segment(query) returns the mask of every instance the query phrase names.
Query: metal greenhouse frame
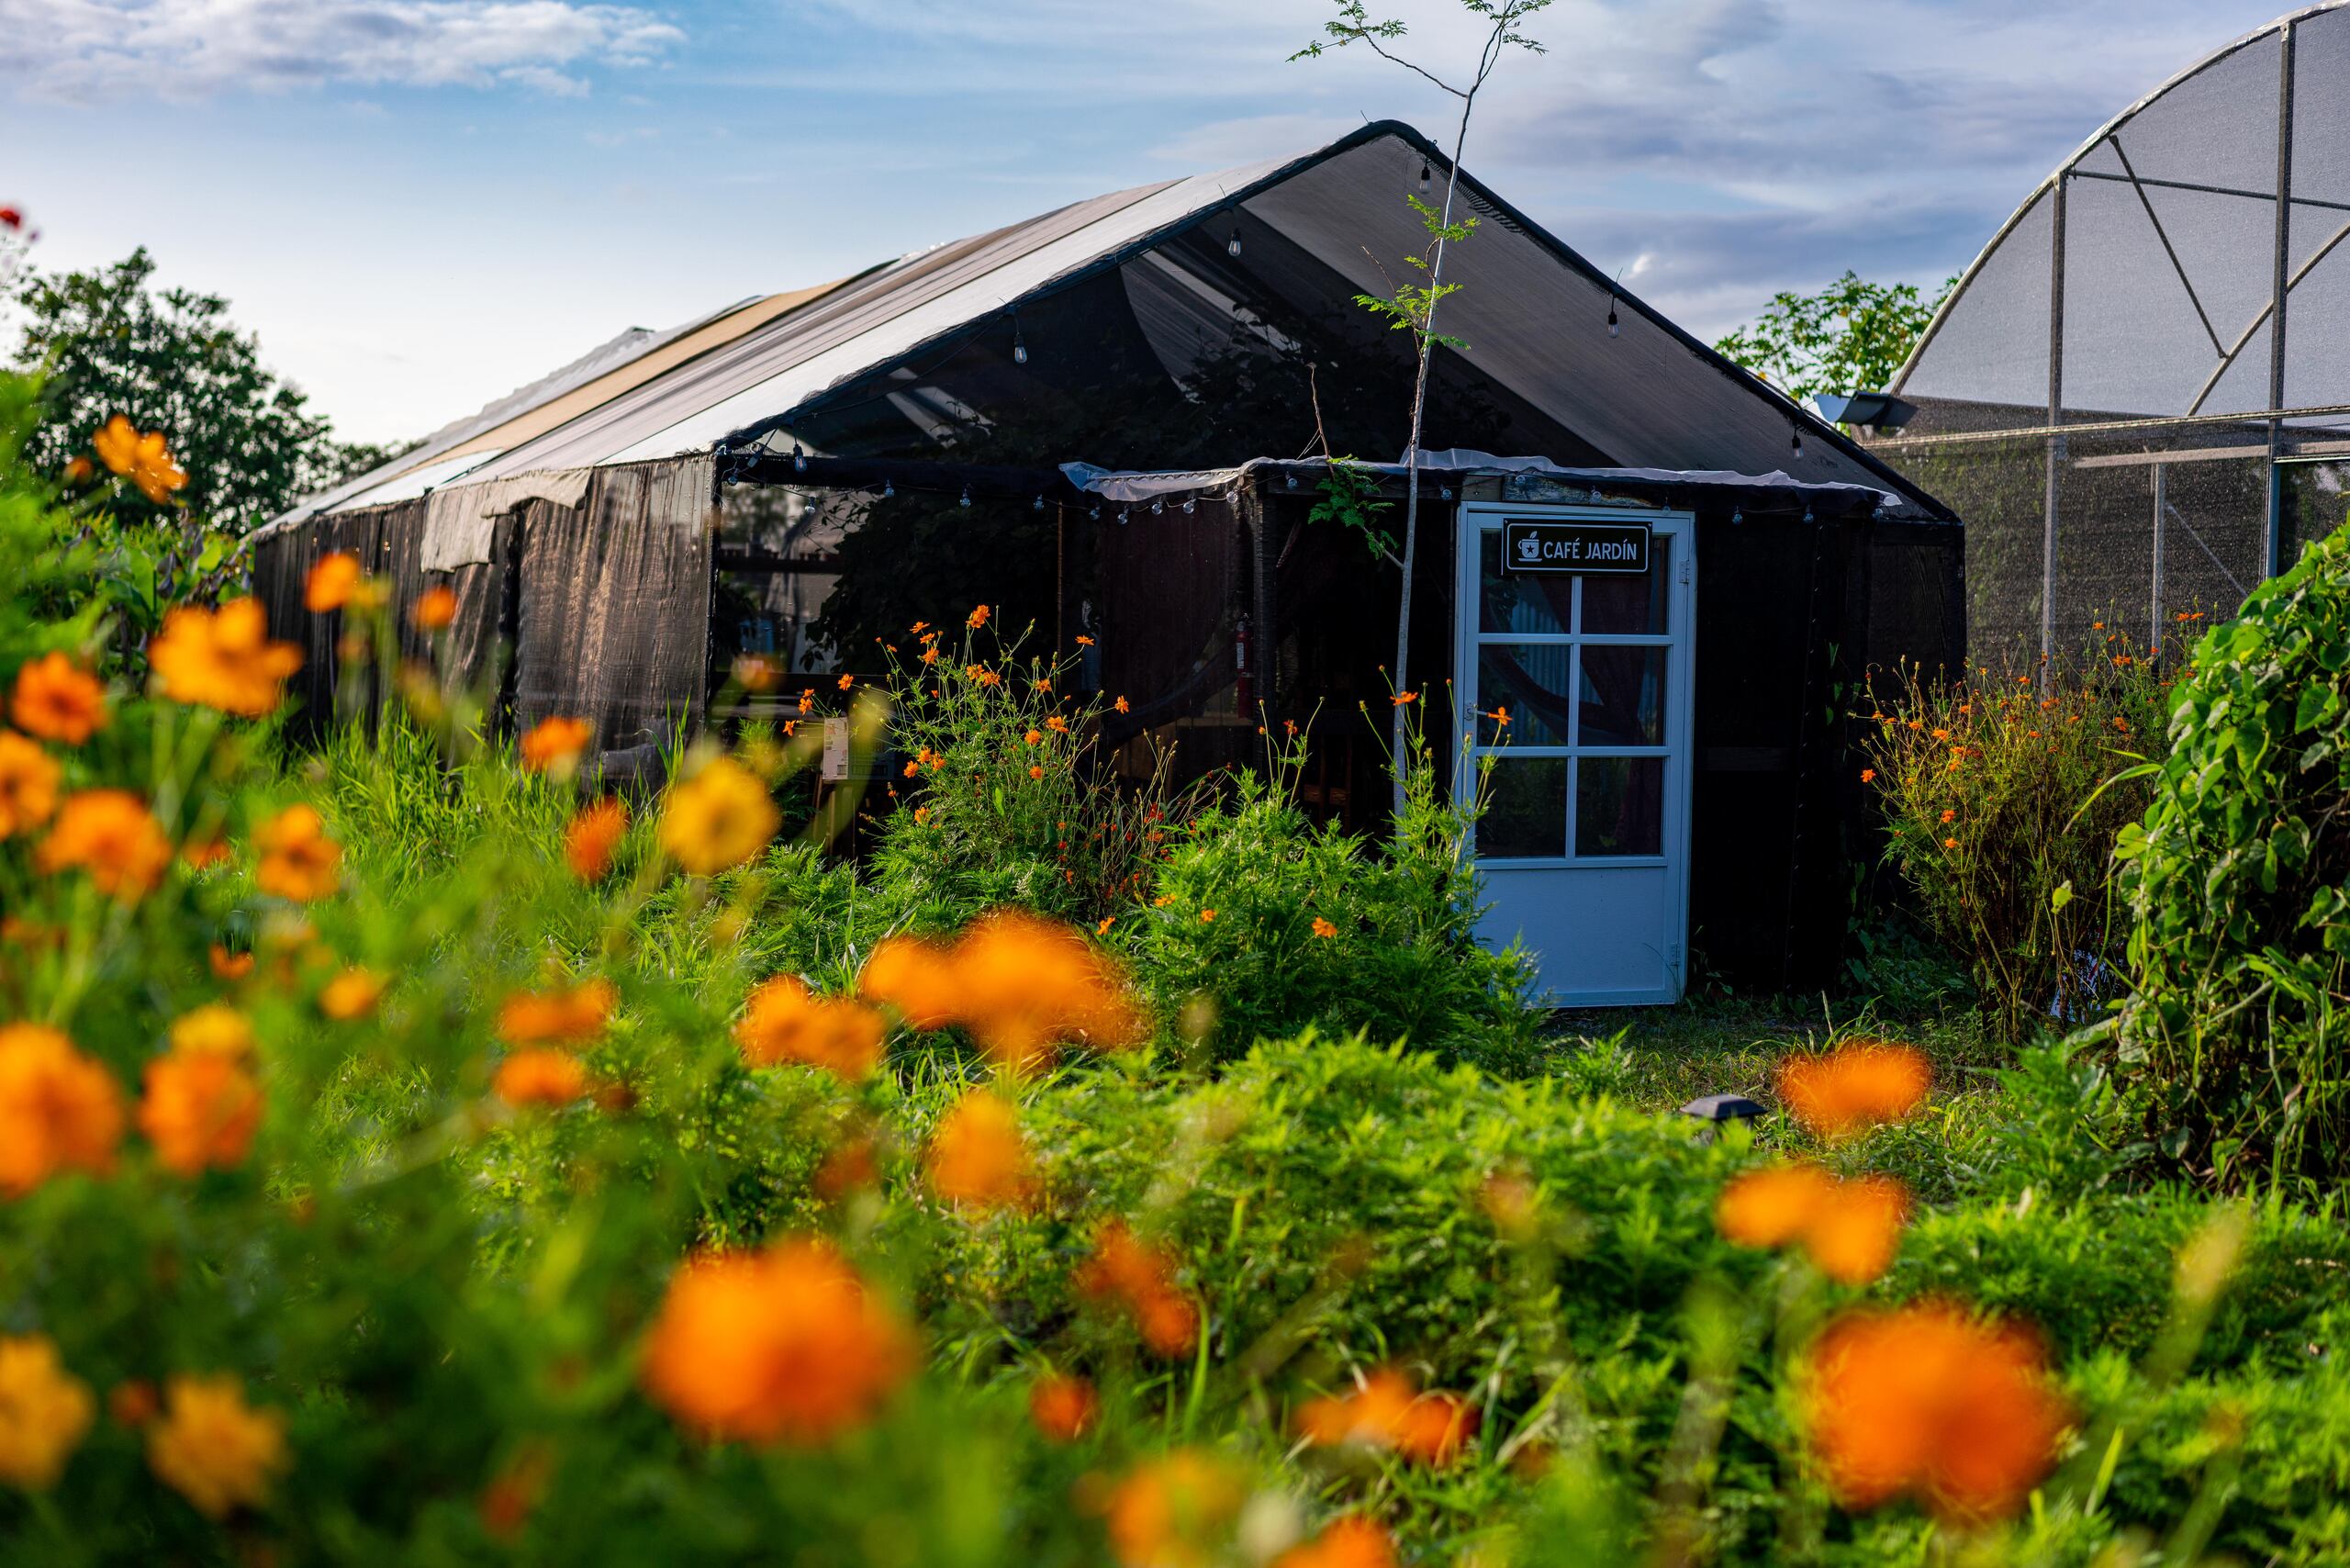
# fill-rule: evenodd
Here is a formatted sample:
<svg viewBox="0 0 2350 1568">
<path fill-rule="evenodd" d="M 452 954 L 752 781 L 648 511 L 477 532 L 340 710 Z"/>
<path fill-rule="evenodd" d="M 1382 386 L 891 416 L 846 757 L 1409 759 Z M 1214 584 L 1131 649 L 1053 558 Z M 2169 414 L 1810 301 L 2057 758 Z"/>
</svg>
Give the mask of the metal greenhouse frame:
<svg viewBox="0 0 2350 1568">
<path fill-rule="evenodd" d="M 2257 581 L 2288 566 L 2304 543 L 2340 523 L 2350 480 L 2350 9 L 2335 0 L 2282 17 L 2203 59 L 2111 120 L 2037 187 L 1957 283 L 1890 389 L 1913 410 L 1907 425 L 1869 443 L 1967 518 L 1971 644 L 1984 661 L 2032 651 L 2048 660 L 2141 623 L 2154 646 L 2206 616 L 2230 614 Z"/>
</svg>

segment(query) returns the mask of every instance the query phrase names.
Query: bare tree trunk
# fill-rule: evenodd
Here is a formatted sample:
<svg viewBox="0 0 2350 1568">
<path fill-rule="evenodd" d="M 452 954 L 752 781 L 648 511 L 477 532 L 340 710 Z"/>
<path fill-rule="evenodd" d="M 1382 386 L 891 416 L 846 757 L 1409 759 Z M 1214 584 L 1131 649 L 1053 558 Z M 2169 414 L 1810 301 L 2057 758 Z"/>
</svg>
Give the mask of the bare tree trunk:
<svg viewBox="0 0 2350 1568">
<path fill-rule="evenodd" d="M 1421 330 L 1409 433 L 1404 457 L 1406 493 L 1405 530 L 1401 560 L 1401 589 L 1394 680 L 1396 697 L 1410 691 L 1410 636 L 1416 572 L 1417 521 L 1419 509 L 1418 464 L 1433 348 L 1434 317 L 1439 299 L 1432 298 Z M 1406 705 L 1399 701 L 1393 705 L 1391 733 L 1393 787 L 1392 810 L 1399 823 L 1404 806 L 1406 760 L 1404 749 L 1407 726 Z M 1463 150 L 1476 88 L 1462 95 L 1462 107 L 1447 182 L 1440 225 L 1450 225 Z M 1447 241 L 1439 232 L 1431 263 L 1429 286 L 1432 292 L 1441 288 Z"/>
</svg>

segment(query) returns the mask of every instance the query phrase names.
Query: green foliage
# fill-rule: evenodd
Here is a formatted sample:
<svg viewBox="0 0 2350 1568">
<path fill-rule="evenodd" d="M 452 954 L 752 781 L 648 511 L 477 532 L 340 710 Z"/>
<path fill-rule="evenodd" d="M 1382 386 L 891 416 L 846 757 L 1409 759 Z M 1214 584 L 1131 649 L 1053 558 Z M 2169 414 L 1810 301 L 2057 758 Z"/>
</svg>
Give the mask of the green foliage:
<svg viewBox="0 0 2350 1568">
<path fill-rule="evenodd" d="M 1400 543 L 1381 519 L 1393 509 L 1393 503 L 1381 498 L 1379 476 L 1351 458 L 1334 458 L 1328 464 L 1317 484 L 1318 498 L 1308 514 L 1308 524 L 1336 522 L 1360 535 L 1373 556 L 1400 564 Z"/>
<path fill-rule="evenodd" d="M 2001 1039 L 2019 1041 L 2050 1017 L 2081 1022 L 2109 995 L 2119 945 L 2110 857 L 2117 837 L 2143 807 L 2147 790 L 2129 770 L 2161 730 L 2171 691 L 2167 678 L 2119 640 L 2111 638 L 2076 666 L 2050 673 L 2050 691 L 1985 668 L 1949 681 L 1905 665 L 1890 692 L 1875 689 L 1861 755 L 1889 827 L 1887 848 L 1929 929 L 1969 965 L 1986 1019 Z"/>
<path fill-rule="evenodd" d="M 1718 352 L 1801 403 L 1821 393 L 1843 393 L 1886 389 L 1956 280 L 1950 280 L 1930 299 L 1914 285 L 1871 284 L 1850 271 L 1812 296 L 1779 292 L 1757 320 L 1729 333 L 1715 344 Z"/>
<path fill-rule="evenodd" d="M 1496 1068 L 1524 1068 L 1536 1048 L 1532 965 L 1518 949 L 1491 953 L 1473 938 L 1477 888 L 1460 843 L 1466 824 L 1437 793 L 1425 759 L 1407 778 L 1404 812 L 1385 855 L 1333 824 L 1315 825 L 1281 787 L 1244 774 L 1231 797 L 1184 823 L 1156 880 L 1157 896 L 1133 915 L 1136 977 L 1169 1015 L 1186 1016 L 1185 1033 L 1224 1058 L 1311 1025 L 1334 1034 L 1366 1032 L 1380 1042 L 1401 1040 Z"/>
<path fill-rule="evenodd" d="M 88 450 L 92 434 L 119 413 L 142 431 L 161 430 L 189 482 L 175 499 L 213 527 L 240 532 L 382 457 L 380 449 L 342 448 L 331 439 L 329 420 L 308 410 L 305 395 L 262 366 L 258 342 L 229 322 L 225 298 L 182 288 L 158 290 L 150 286 L 156 264 L 143 247 L 110 267 L 55 275 L 29 270 L 17 284 L 16 302 L 24 313 L 17 364 L 45 377 L 46 410 L 26 453 L 35 468 L 53 475 Z M 177 507 L 158 507 L 127 489 L 115 502 L 128 524 L 178 523 Z"/>
<path fill-rule="evenodd" d="M 2125 828 L 2121 845 L 2131 926 L 2127 951 L 2135 989 L 2119 1018 L 2120 1058 L 2143 1098 L 2165 1154 L 2224 1182 L 2309 1174 L 2333 1185 L 2350 1168 L 2350 1080 L 2344 1072 L 2345 980 L 2350 956 L 2350 528 L 2313 543 L 2290 570 L 2255 588 L 2238 619 L 2206 633 L 2178 689 L 2169 755 L 2155 772 L 2143 822 Z"/>
</svg>

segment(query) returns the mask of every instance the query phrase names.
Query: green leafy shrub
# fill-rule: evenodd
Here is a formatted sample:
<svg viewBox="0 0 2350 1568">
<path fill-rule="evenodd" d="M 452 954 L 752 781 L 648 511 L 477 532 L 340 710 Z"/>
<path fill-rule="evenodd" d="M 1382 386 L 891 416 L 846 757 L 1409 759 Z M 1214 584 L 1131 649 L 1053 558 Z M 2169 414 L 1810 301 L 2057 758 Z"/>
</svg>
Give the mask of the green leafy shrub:
<svg viewBox="0 0 2350 1568">
<path fill-rule="evenodd" d="M 1333 1034 L 1362 1032 L 1498 1068 L 1522 1070 L 1535 1054 L 1539 1016 L 1532 1001 L 1534 968 L 1517 946 L 1495 954 L 1476 941 L 1477 882 L 1462 844 L 1466 820 L 1438 791 L 1425 756 L 1407 773 L 1404 808 L 1393 839 L 1378 848 L 1332 824 L 1315 825 L 1281 786 L 1244 774 L 1229 800 L 1201 811 L 1180 829 L 1149 906 L 1130 913 L 1136 979 L 1170 1016 L 1194 1008 L 1189 1031 L 1225 1058 L 1311 1025 Z"/>
<path fill-rule="evenodd" d="M 2146 1103 L 2165 1153 L 2223 1182 L 2301 1173 L 2337 1182 L 2350 1168 L 2350 1025 L 2345 966 L 2350 966 L 2350 529 L 2312 544 L 2292 569 L 2255 588 L 2237 620 L 2212 628 L 2196 647 L 2143 820 L 2122 834 L 2132 992 L 2119 1019 L 2120 1057 Z"/>
<path fill-rule="evenodd" d="M 2079 1019 L 2099 1002 L 2102 968 L 2118 952 L 2109 883 L 2111 848 L 2121 828 L 2144 808 L 2143 784 L 2115 780 L 2161 733 L 2170 683 L 2117 634 L 2068 666 L 2049 672 L 2050 689 L 2042 693 L 2029 677 L 1997 677 L 1986 667 L 1950 681 L 1905 665 L 1890 690 L 1871 689 L 1873 727 L 1863 744 L 1863 779 L 1874 785 L 1890 829 L 1887 849 L 1929 929 L 1968 963 L 1987 1024 L 2002 1039 L 2018 1042 L 2051 1016 Z"/>
</svg>

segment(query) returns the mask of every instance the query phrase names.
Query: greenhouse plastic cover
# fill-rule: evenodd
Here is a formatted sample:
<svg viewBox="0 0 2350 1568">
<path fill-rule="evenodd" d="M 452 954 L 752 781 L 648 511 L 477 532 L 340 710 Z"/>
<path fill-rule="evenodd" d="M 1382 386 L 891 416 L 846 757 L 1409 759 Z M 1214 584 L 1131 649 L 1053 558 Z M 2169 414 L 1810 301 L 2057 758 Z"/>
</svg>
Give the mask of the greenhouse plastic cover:
<svg viewBox="0 0 2350 1568">
<path fill-rule="evenodd" d="M 1991 425 L 2020 428 L 2044 422 L 2051 399 L 2052 299 L 2062 273 L 2060 403 L 2068 420 L 2231 415 L 2350 405 L 2350 11 L 2336 1 L 2275 21 L 2195 64 L 2114 118 L 2035 190 L 1962 279 L 1891 389 L 1908 398 L 1997 406 L 2013 413 Z M 2271 401 L 2272 298 L 2279 259 L 2276 215 L 2280 174 L 2290 182 L 2282 263 L 2287 275 L 2282 401 Z M 2288 160 L 2279 160 L 2287 33 L 2291 39 Z"/>
<path fill-rule="evenodd" d="M 1154 250 L 1216 215 L 1245 211 L 1364 291 L 1384 287 L 1371 256 L 1416 252 L 1426 238 L 1402 196 L 1442 154 L 1407 127 L 1382 121 L 1305 156 L 1112 193 L 966 241 L 910 255 L 851 280 L 466 471 L 468 484 L 533 472 L 663 459 L 788 435 L 793 418 L 822 408 L 827 390 L 893 367 L 905 375 L 979 330 L 995 330 L 1024 304 L 1121 268 L 1146 327 L 1217 312 L 1246 323 L 1246 302 L 1216 298 Z M 1460 196 L 1481 223 L 1476 240 L 1448 260 L 1448 278 L 1465 286 L 1447 303 L 1448 329 L 1468 340 L 1477 372 L 1528 400 L 1618 465 L 1671 469 L 1792 470 L 1800 481 L 1858 483 L 1902 493 L 1919 511 L 1946 517 L 1946 510 L 1817 419 L 1663 319 L 1464 174 Z M 1611 302 L 1621 325 L 1614 337 L 1605 330 Z M 1180 348 L 1169 345 L 1161 357 L 1180 367 Z"/>
</svg>

